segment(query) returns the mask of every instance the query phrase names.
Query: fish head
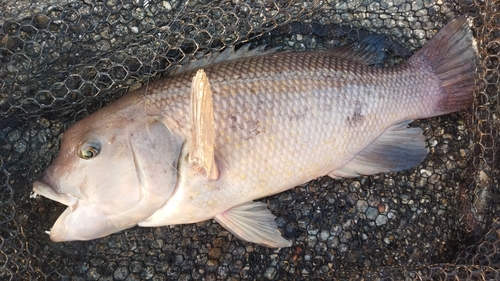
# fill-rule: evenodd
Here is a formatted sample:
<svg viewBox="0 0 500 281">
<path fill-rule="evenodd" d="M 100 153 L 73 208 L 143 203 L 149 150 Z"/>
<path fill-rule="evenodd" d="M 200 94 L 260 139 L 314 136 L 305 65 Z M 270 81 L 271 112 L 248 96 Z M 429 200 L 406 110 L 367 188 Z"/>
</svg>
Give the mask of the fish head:
<svg viewBox="0 0 500 281">
<path fill-rule="evenodd" d="M 40 179 L 33 183 L 35 193 L 69 206 L 55 223 L 50 232 L 50 240 L 57 241 L 88 240 L 106 236 L 112 233 L 135 226 L 138 222 L 152 214 L 165 203 L 174 191 L 177 183 L 177 163 L 183 140 L 181 136 L 172 132 L 165 124 L 152 117 L 138 118 L 129 115 L 94 114 L 73 125 L 64 133 L 58 155 L 43 173 Z"/>
</svg>

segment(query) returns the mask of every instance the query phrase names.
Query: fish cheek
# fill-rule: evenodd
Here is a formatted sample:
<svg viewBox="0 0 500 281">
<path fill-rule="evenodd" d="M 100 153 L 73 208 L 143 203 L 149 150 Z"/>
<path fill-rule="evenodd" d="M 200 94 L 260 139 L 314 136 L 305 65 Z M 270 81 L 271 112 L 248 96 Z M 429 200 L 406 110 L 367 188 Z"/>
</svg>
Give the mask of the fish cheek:
<svg viewBox="0 0 500 281">
<path fill-rule="evenodd" d="M 56 185 L 60 187 L 60 192 L 74 196 L 85 202 L 98 204 L 102 212 L 109 214 L 113 214 L 120 213 L 129 209 L 140 201 L 140 192 L 137 187 L 137 181 L 133 174 L 133 167 L 132 158 L 130 154 L 130 148 L 125 138 L 121 138 L 121 142 L 117 141 L 111 145 L 104 143 L 95 157 L 83 159 L 77 155 L 78 145 L 75 149 L 69 150 L 70 154 L 64 153 L 57 160 L 57 165 L 49 171 L 56 175 L 51 178 L 58 179 Z M 103 139 L 107 135 L 101 135 Z"/>
<path fill-rule="evenodd" d="M 88 199 L 88 202 L 99 204 L 99 208 L 103 213 L 111 215 L 123 213 L 133 208 L 140 202 L 141 194 L 135 174 L 129 145 L 117 147 L 109 147 L 103 148 L 103 153 L 94 159 L 87 162 L 91 163 L 85 171 L 83 181 L 86 185 L 81 185 L 82 189 L 81 193 Z"/>
<path fill-rule="evenodd" d="M 61 165 L 61 170 L 60 180 L 61 192 L 74 196 L 82 200 L 88 201 L 92 199 L 95 190 L 98 183 L 94 178 L 98 170 L 93 160 L 84 160 L 77 157 L 75 151 L 72 161 L 66 161 L 65 165 Z"/>
<path fill-rule="evenodd" d="M 52 170 L 54 177 L 53 175 L 53 179 L 58 179 L 57 182 L 54 182 L 54 187 L 57 187 L 59 192 L 73 196 L 79 198 L 85 198 L 86 195 L 82 192 L 84 189 L 83 187 L 87 184 L 86 179 L 85 173 L 82 173 L 82 168 L 78 165 L 58 165 Z"/>
</svg>

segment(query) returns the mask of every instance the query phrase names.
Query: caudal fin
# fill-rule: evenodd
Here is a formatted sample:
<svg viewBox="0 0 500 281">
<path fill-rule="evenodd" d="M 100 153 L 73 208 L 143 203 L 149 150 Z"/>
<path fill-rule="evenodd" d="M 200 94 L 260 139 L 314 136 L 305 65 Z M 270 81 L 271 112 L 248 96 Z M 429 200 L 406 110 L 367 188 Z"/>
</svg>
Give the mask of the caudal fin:
<svg viewBox="0 0 500 281">
<path fill-rule="evenodd" d="M 469 19 L 466 17 L 461 17 L 448 24 L 443 28 L 425 45 L 413 56 L 408 61 L 418 63 L 423 61 L 432 68 L 433 73 L 440 79 L 443 96 L 436 109 L 435 115 L 441 115 L 457 111 L 468 108 L 472 105 L 474 80 L 476 67 L 477 51 L 476 43 L 471 31 Z"/>
</svg>

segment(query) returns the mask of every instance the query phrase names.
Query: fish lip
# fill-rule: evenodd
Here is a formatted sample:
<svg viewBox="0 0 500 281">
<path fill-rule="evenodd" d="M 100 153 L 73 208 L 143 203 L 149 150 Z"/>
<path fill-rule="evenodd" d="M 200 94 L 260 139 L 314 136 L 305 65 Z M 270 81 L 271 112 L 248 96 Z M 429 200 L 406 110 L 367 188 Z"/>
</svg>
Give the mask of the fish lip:
<svg viewBox="0 0 500 281">
<path fill-rule="evenodd" d="M 38 180 L 34 181 L 33 186 L 33 191 L 35 195 L 38 194 L 47 198 L 61 203 L 70 207 L 76 205 L 79 199 L 73 196 L 68 195 L 66 194 L 60 193 L 57 191 L 51 186 L 45 182 L 41 179 L 42 180 Z"/>
</svg>

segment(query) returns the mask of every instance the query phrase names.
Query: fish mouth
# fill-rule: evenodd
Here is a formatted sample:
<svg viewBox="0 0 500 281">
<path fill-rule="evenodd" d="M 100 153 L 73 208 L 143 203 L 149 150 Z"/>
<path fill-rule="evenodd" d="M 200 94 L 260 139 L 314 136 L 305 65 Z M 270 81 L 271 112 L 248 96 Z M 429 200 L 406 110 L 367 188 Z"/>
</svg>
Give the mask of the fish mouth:
<svg viewBox="0 0 500 281">
<path fill-rule="evenodd" d="M 67 233 L 66 227 L 64 227 L 64 221 L 68 214 L 75 208 L 78 203 L 79 199 L 75 197 L 62 193 L 58 192 L 50 185 L 45 182 L 46 177 L 42 177 L 42 179 L 34 181 L 33 186 L 33 190 L 34 194 L 30 197 L 35 197 L 38 195 L 40 195 L 68 206 L 68 208 L 63 212 L 50 231 L 46 232 L 50 235 L 50 239 L 56 242 L 68 241 L 66 233 Z"/>
<path fill-rule="evenodd" d="M 59 202 L 70 207 L 76 205 L 79 199 L 75 197 L 55 191 L 50 185 L 41 180 L 36 180 L 33 184 L 33 189 L 34 195 L 32 196 L 40 195 L 52 200 Z"/>
<path fill-rule="evenodd" d="M 33 197 L 40 195 L 68 206 L 65 211 L 61 214 L 52 227 L 50 231 L 47 231 L 52 241 L 57 242 L 61 242 L 78 240 L 83 241 L 103 237 L 116 231 L 112 227 L 110 231 L 108 226 L 113 226 L 113 224 L 108 222 L 107 216 L 94 206 L 88 204 L 73 196 L 56 191 L 53 187 L 45 182 L 46 176 L 33 182 Z M 89 225 L 94 227 L 88 227 Z"/>
</svg>

